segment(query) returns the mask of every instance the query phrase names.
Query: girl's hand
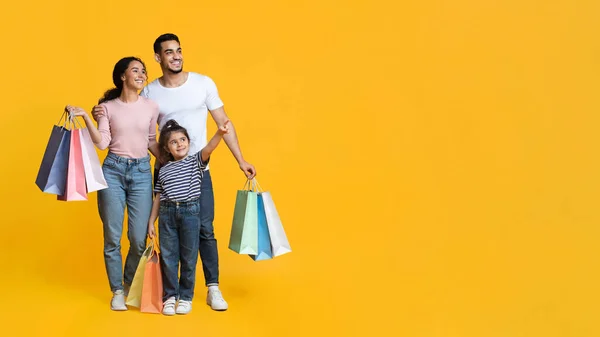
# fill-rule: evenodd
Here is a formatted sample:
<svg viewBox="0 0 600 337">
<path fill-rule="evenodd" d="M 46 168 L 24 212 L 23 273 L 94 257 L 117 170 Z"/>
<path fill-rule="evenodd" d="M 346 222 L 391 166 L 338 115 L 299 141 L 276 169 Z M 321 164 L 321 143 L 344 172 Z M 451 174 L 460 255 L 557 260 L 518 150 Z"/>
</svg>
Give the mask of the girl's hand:
<svg viewBox="0 0 600 337">
<path fill-rule="evenodd" d="M 154 238 L 156 235 L 155 230 L 153 222 L 152 224 L 149 224 L 148 229 L 148 235 L 151 239 L 155 239 Z"/>
<path fill-rule="evenodd" d="M 219 134 L 221 135 L 228 134 L 229 132 L 229 125 L 228 127 L 229 120 L 226 120 L 223 125 L 224 126 L 219 126 L 218 131 Z"/>
</svg>

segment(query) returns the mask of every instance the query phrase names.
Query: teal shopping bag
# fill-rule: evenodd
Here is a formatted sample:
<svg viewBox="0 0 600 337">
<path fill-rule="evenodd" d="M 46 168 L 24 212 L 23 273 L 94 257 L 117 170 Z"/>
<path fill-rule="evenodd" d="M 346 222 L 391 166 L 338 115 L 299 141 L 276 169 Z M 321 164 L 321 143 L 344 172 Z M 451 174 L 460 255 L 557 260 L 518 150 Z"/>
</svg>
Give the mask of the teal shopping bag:
<svg viewBox="0 0 600 337">
<path fill-rule="evenodd" d="M 229 244 L 229 249 L 241 254 L 255 255 L 258 254 L 258 218 L 257 199 L 258 193 L 252 190 L 253 186 L 248 180 L 243 190 L 238 190 L 236 200 Z"/>
</svg>

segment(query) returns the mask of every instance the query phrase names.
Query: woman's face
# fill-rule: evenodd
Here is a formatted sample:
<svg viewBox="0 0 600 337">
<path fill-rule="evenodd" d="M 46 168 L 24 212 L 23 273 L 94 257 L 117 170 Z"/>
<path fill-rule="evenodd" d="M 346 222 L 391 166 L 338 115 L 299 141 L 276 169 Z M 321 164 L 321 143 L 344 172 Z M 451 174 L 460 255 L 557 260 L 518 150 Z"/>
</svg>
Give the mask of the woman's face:
<svg viewBox="0 0 600 337">
<path fill-rule="evenodd" d="M 128 67 L 124 74 L 123 73 L 122 79 L 124 83 L 124 87 L 139 90 L 143 89 L 145 83 L 147 79 L 146 70 L 142 63 L 134 60 L 135 61 L 130 62 Z"/>
<path fill-rule="evenodd" d="M 183 132 L 178 131 L 170 133 L 169 139 L 167 145 L 167 149 L 169 153 L 171 153 L 175 160 L 179 160 L 184 158 L 187 156 L 189 149 L 189 141 Z"/>
</svg>

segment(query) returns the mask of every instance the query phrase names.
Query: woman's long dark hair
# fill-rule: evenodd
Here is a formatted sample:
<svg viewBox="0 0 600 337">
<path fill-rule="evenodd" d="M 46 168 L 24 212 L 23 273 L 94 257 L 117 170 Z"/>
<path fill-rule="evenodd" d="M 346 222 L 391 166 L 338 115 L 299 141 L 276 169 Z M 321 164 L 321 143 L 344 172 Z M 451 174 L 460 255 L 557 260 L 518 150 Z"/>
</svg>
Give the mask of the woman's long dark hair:
<svg viewBox="0 0 600 337">
<path fill-rule="evenodd" d="M 120 60 L 115 64 L 112 75 L 113 81 L 115 88 L 110 89 L 105 92 L 102 98 L 99 99 L 98 104 L 118 98 L 121 94 L 123 89 L 123 81 L 121 78 L 128 68 L 130 63 L 134 61 L 140 62 L 145 69 L 145 63 L 139 58 L 130 56 L 131 57 L 125 57 Z"/>
<path fill-rule="evenodd" d="M 162 127 L 159 140 L 160 155 L 164 160 L 168 161 L 172 161 L 175 159 L 172 155 L 168 150 L 168 142 L 170 137 L 172 133 L 177 132 L 182 132 L 186 137 L 189 142 L 189 136 L 187 130 L 183 127 L 179 125 L 176 121 L 171 119 Z"/>
</svg>

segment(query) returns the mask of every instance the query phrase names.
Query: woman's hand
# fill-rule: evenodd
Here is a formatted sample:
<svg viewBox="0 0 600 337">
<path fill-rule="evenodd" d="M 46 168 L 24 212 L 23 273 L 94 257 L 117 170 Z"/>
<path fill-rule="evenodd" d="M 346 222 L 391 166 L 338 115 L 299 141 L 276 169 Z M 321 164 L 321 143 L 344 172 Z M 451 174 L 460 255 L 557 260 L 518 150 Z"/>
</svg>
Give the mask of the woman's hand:
<svg viewBox="0 0 600 337">
<path fill-rule="evenodd" d="M 84 117 L 84 120 L 87 117 L 89 117 L 87 113 L 83 108 L 67 105 L 66 108 L 67 111 L 73 116 L 80 116 Z"/>
</svg>

